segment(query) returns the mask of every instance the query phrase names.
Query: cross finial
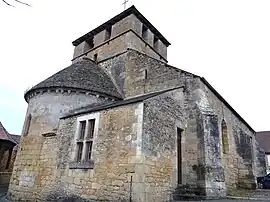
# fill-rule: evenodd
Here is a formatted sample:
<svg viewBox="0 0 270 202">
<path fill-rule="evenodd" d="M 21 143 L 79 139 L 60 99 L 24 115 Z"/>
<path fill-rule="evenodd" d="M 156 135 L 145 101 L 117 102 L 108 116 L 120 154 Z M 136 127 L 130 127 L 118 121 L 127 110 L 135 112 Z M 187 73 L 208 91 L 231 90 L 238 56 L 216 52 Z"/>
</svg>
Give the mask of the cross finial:
<svg viewBox="0 0 270 202">
<path fill-rule="evenodd" d="M 124 5 L 124 11 L 126 8 L 126 4 L 130 1 L 128 0 L 123 0 L 125 1 L 121 4 Z"/>
</svg>

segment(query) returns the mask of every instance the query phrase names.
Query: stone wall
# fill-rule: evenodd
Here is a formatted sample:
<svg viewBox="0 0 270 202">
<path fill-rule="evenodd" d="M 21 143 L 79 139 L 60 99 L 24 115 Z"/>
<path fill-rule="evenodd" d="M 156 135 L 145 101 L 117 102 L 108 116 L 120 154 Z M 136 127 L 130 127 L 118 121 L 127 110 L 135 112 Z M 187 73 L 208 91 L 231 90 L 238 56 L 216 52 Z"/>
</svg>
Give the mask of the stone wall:
<svg viewBox="0 0 270 202">
<path fill-rule="evenodd" d="M 87 57 L 93 60 L 94 60 L 94 55 L 97 55 L 97 61 L 101 61 L 117 55 L 122 53 L 128 50 L 129 49 L 133 49 L 141 52 L 148 55 L 149 56 L 161 61 L 166 62 L 166 60 L 163 56 L 158 54 L 155 49 L 151 46 L 139 36 L 135 33 L 134 32 L 130 30 L 126 32 L 107 41 L 106 41 L 98 46 L 95 47 L 90 50 L 87 48 L 88 46 L 85 41 L 84 43 L 83 41 L 80 45 L 78 45 L 74 54 L 74 57 L 72 61 L 74 63 L 81 59 L 81 58 L 86 56 Z"/>
<path fill-rule="evenodd" d="M 145 93 L 149 93 L 162 90 L 185 85 L 187 74 L 189 78 L 194 76 L 158 60 L 153 58 L 151 58 L 146 55 L 134 50 L 128 50 L 128 51 L 109 60 L 104 61 L 98 64 L 108 71 L 114 79 L 119 88 L 122 92 L 126 98 L 141 95 Z"/>
<path fill-rule="evenodd" d="M 197 137 L 191 133 L 192 128 L 187 129 L 187 123 L 188 125 L 187 116 L 188 114 L 185 108 L 185 96 L 182 89 L 178 89 L 144 101 L 144 112 L 143 135 L 143 139 L 142 150 L 145 157 L 144 163 L 145 167 L 143 179 L 144 179 L 145 193 L 146 201 L 167 201 L 177 186 L 177 127 L 183 130 L 182 135 L 182 161 L 183 183 L 196 183 L 197 177 L 196 173 L 192 169 L 192 165 L 197 164 Z"/>
<path fill-rule="evenodd" d="M 94 140 L 94 160 L 94 169 L 70 169 L 69 165 L 74 147 L 74 139 L 76 124 L 76 117 L 61 120 L 59 124 L 59 130 L 56 136 L 52 137 L 39 137 L 41 144 L 38 143 L 34 145 L 27 141 L 28 148 L 33 149 L 31 152 L 37 156 L 30 159 L 29 152 L 25 153 L 21 151 L 20 158 L 16 166 L 24 171 L 17 171 L 14 175 L 9 192 L 13 200 L 25 199 L 32 200 L 37 199 L 47 201 L 58 200 L 60 196 L 69 199 L 73 198 L 102 199 L 113 200 L 128 199 L 130 194 L 130 185 L 131 175 L 136 172 L 137 167 L 136 164 L 139 157 L 140 151 L 142 124 L 142 104 L 131 105 L 117 108 L 107 111 L 100 112 L 99 128 L 98 133 Z M 32 147 L 42 145 L 42 149 L 38 151 Z M 133 197 L 137 197 L 135 188 L 132 193 Z M 29 164 L 25 165 L 25 158 L 29 159 Z M 134 175 L 134 187 L 138 182 Z M 26 145 L 26 138 L 23 139 L 22 145 Z M 42 155 L 36 153 L 42 151 Z M 31 137 L 30 133 L 27 137 Z"/>
<path fill-rule="evenodd" d="M 256 154 L 255 152 L 256 163 L 255 174 L 256 177 L 265 176 L 267 173 L 267 161 L 265 153 L 266 152 L 262 149 L 261 149 L 257 141 L 255 144 L 256 151 L 255 149 Z"/>
<path fill-rule="evenodd" d="M 54 166 L 57 160 L 57 152 L 59 146 L 56 141 L 57 137 L 55 136 L 59 125 L 59 118 L 64 114 L 71 110 L 93 103 L 100 102 L 105 102 L 105 98 L 89 94 L 72 92 L 51 91 L 39 94 L 31 98 L 29 102 L 26 117 L 31 113 L 32 117 L 28 133 L 21 137 L 20 147 L 19 147 L 16 160 L 14 164 L 13 173 L 11 179 L 9 190 L 11 194 L 22 199 L 26 198 L 33 199 L 39 198 L 41 192 L 43 187 L 50 186 L 53 180 L 54 173 L 55 171 Z"/>
<path fill-rule="evenodd" d="M 197 77 L 185 72 L 142 54 L 132 50 L 129 51 L 119 56 L 107 61 L 100 63 L 103 68 L 107 69 L 114 79 L 119 78 L 116 82 L 126 97 L 131 97 L 143 94 L 175 87 L 178 86 L 185 86 L 186 101 L 191 108 L 194 107 L 194 102 L 202 101 L 202 105 L 204 101 L 209 102 L 210 110 L 217 116 L 219 137 L 218 142 L 215 143 L 220 146 L 221 152 L 220 157 L 225 174 L 225 179 L 226 183 L 229 188 L 235 188 L 240 186 L 249 187 L 254 187 L 255 177 L 255 170 L 260 170 L 259 166 L 261 165 L 258 161 L 258 151 L 255 146 L 256 142 L 253 131 L 249 128 L 236 116 L 234 112 L 230 109 L 214 94 L 212 90 L 208 87 Z M 223 119 L 226 123 L 229 149 L 227 153 L 223 153 L 222 134 L 221 123 Z M 189 116 L 191 124 L 196 125 L 198 121 L 196 116 L 194 113 Z M 202 94 L 194 97 L 194 93 L 196 89 L 201 89 Z M 246 148 L 249 148 L 247 152 L 243 153 Z M 197 136 L 197 131 L 193 133 Z M 145 76 L 146 72 L 147 70 L 147 77 Z"/>
<path fill-rule="evenodd" d="M 254 187 L 255 179 L 255 170 L 259 165 L 256 164 L 256 149 L 255 145 L 256 141 L 255 139 L 254 132 L 245 125 L 219 98 L 201 81 L 201 87 L 206 97 L 207 101 L 211 107 L 213 111 L 218 117 L 218 122 L 220 133 L 220 140 L 219 144 L 221 148 L 221 152 L 223 150 L 221 125 L 222 120 L 225 120 L 227 127 L 227 133 L 228 137 L 229 149 L 227 153 L 221 153 L 221 157 L 225 171 L 225 178 L 226 184 L 228 188 L 234 188 L 241 187 L 250 188 Z"/>
</svg>

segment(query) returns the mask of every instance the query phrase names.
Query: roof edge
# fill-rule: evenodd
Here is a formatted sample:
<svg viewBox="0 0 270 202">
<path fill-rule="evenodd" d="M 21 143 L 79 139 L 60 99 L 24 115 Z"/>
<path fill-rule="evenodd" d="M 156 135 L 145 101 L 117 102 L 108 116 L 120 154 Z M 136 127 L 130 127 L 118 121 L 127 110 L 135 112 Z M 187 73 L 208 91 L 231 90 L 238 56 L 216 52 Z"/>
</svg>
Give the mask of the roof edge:
<svg viewBox="0 0 270 202">
<path fill-rule="evenodd" d="M 62 86 L 52 86 L 48 87 L 34 88 L 32 88 L 25 92 L 24 97 L 25 100 L 28 104 L 28 100 L 27 97 L 28 97 L 30 93 L 37 91 L 44 90 L 57 89 L 61 88 L 67 90 L 81 91 L 82 90 L 88 92 L 90 92 L 94 94 L 99 94 L 97 95 L 105 96 L 110 98 L 122 100 L 124 98 L 122 97 L 118 97 L 106 94 L 106 93 L 99 92 L 95 91 L 91 91 L 86 89 L 81 88 L 77 88 Z"/>
<path fill-rule="evenodd" d="M 231 110 L 236 117 L 240 119 L 240 121 L 241 121 L 254 133 L 256 133 L 254 129 L 244 120 L 245 119 L 241 117 L 225 99 L 217 92 L 214 88 L 204 77 L 200 77 L 200 80 L 215 94 L 218 98 L 220 100 Z"/>
<path fill-rule="evenodd" d="M 15 144 L 17 144 L 17 143 L 11 136 L 4 126 L 1 122 L 0 120 L 0 126 L 2 126 L 2 128 L 4 131 L 8 139 L 8 140 L 5 141 L 9 141 Z"/>
<path fill-rule="evenodd" d="M 64 119 L 84 114 L 89 113 L 111 109 L 117 107 L 123 106 L 140 102 L 165 93 L 175 90 L 180 89 L 185 87 L 183 86 L 178 86 L 176 87 L 167 89 L 159 91 L 157 91 L 146 94 L 141 95 L 124 100 L 117 101 L 117 102 L 102 104 L 98 106 L 96 106 L 90 109 L 87 109 L 83 111 L 72 113 L 68 113 L 62 117 L 60 117 L 60 119 Z M 81 108 L 77 109 L 75 110 L 81 110 L 79 109 Z"/>
</svg>

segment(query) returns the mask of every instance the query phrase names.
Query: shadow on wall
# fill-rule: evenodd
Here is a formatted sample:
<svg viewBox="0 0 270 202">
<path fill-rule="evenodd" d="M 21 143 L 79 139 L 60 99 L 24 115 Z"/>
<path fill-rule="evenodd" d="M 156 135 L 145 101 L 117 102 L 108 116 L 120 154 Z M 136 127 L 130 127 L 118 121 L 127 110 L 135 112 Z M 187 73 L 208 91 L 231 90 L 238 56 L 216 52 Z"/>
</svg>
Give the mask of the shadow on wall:
<svg viewBox="0 0 270 202">
<path fill-rule="evenodd" d="M 239 128 L 235 129 L 234 130 L 234 135 L 236 146 L 236 150 L 239 156 L 243 158 L 244 163 L 252 163 L 252 138 L 250 137 L 243 131 Z"/>
<path fill-rule="evenodd" d="M 237 164 L 238 172 L 238 181 L 237 186 L 240 188 L 249 188 L 254 189 L 256 188 L 256 184 L 254 180 L 254 177 L 252 163 L 252 137 L 248 136 L 241 128 L 238 127 L 233 129 L 233 132 L 236 146 L 236 150 L 240 158 Z"/>
</svg>

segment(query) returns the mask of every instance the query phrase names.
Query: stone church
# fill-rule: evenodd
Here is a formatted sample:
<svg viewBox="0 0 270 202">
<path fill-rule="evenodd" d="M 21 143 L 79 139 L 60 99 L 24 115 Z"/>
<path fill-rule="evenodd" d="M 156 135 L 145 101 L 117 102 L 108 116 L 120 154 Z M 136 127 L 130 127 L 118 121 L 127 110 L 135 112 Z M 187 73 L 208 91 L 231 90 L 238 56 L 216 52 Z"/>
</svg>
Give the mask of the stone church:
<svg viewBox="0 0 270 202">
<path fill-rule="evenodd" d="M 229 190 L 239 188 L 256 188 L 256 177 L 265 173 L 265 162 L 264 157 L 256 142 L 253 129 L 204 78 L 169 65 L 167 59 L 167 48 L 170 44 L 162 34 L 133 6 L 103 24 L 72 42 L 75 47 L 72 64 L 36 85 L 24 94 L 28 105 L 21 141 L 9 187 L 8 197 L 15 201 L 72 201 L 76 199 L 80 201 L 140 201 L 149 202 L 170 201 L 181 187 L 193 187 L 197 194 L 211 198 L 221 198 L 226 196 Z"/>
</svg>

